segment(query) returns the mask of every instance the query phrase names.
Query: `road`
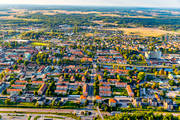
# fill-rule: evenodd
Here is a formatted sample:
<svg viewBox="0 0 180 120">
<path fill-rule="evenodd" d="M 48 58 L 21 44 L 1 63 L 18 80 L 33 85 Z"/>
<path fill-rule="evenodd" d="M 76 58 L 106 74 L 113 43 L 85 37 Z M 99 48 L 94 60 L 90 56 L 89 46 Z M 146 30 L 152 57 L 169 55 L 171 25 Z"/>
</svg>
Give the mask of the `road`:
<svg viewBox="0 0 180 120">
<path fill-rule="evenodd" d="M 155 65 L 157 66 L 154 65 L 150 66 L 136 65 L 123 64 L 111 63 L 113 64 L 109 63 L 101 63 L 104 65 L 110 65 L 110 66 L 114 65 L 125 66 L 129 67 L 133 67 L 137 68 L 137 67 L 150 68 L 171 68 L 171 66 Z"/>
<path fill-rule="evenodd" d="M 91 98 L 94 94 L 94 89 L 93 85 L 89 85 L 88 88 L 88 96 L 91 96 Z"/>
<path fill-rule="evenodd" d="M 22 113 L 22 114 L 17 113 L 19 114 L 15 113 L 1 113 L 2 117 L 2 120 L 26 120 L 30 117 L 28 116 L 31 116 L 31 119 L 29 120 L 35 120 L 33 119 L 37 116 L 39 116 L 41 117 L 37 120 L 43 120 L 48 117 L 45 116 L 58 117 L 59 117 L 66 120 L 73 120 L 75 119 L 71 118 L 59 115 L 47 114 L 26 114 Z M 55 119 L 56 118 L 52 119 L 55 120 Z"/>
<path fill-rule="evenodd" d="M 15 111 L 18 112 L 36 112 L 39 113 L 37 112 L 51 113 L 72 113 L 75 111 L 72 109 L 39 109 L 25 108 L 0 108 L 0 111 L 6 111 L 6 112 L 10 111 L 15 112 Z"/>
<path fill-rule="evenodd" d="M 100 111 L 98 105 L 97 108 L 98 113 L 102 120 L 104 120 L 104 118 Z"/>
</svg>

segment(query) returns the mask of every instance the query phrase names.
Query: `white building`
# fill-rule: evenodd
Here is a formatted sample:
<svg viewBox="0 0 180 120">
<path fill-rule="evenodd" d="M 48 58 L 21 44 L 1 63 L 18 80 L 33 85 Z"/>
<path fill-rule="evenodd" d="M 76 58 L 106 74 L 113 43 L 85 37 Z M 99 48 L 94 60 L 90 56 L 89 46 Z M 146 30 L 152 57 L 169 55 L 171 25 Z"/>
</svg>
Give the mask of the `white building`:
<svg viewBox="0 0 180 120">
<path fill-rule="evenodd" d="M 145 57 L 148 59 L 161 59 L 161 55 L 162 55 L 161 51 L 156 51 L 158 50 L 154 51 L 149 51 L 145 52 Z"/>
</svg>

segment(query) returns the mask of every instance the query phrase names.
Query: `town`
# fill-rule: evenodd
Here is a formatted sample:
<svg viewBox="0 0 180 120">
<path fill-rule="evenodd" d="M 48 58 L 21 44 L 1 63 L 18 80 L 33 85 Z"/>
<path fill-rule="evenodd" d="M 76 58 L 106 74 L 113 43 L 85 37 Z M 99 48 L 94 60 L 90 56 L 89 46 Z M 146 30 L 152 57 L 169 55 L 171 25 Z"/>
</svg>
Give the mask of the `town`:
<svg viewBox="0 0 180 120">
<path fill-rule="evenodd" d="M 98 119 L 98 117 L 104 119 L 103 116 L 112 116 L 122 112 L 143 111 L 166 112 L 175 113 L 180 111 L 180 34 L 175 34 L 167 33 L 160 36 L 142 36 L 134 33 L 128 34 L 121 30 L 108 30 L 108 28 L 101 25 L 88 26 L 82 25 L 71 25 L 63 24 L 56 27 L 56 31 L 51 31 L 48 29 L 45 31 L 40 31 L 41 25 L 38 23 L 27 29 L 22 30 L 23 25 L 15 26 L 16 32 L 7 32 L 1 31 L 0 52 L 0 107 L 15 108 L 26 108 L 31 109 L 38 108 L 62 110 L 68 113 L 70 112 L 78 117 L 82 119 Z M 0 26 L 2 30 L 13 29 L 5 23 Z"/>
</svg>

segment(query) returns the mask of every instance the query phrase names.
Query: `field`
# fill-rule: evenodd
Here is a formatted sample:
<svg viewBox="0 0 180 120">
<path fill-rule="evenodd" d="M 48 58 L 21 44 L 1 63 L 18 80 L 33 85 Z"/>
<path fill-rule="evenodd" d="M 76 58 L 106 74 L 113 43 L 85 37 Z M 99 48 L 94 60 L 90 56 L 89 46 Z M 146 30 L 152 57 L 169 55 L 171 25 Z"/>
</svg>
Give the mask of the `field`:
<svg viewBox="0 0 180 120">
<path fill-rule="evenodd" d="M 111 28 L 105 29 L 103 30 L 117 30 L 124 31 L 125 34 L 132 35 L 139 35 L 145 37 L 158 37 L 168 33 L 171 34 L 180 34 L 180 33 L 175 32 L 171 31 L 167 31 L 153 28 L 145 28 L 141 27 L 143 28 L 119 28 L 115 29 Z"/>
<path fill-rule="evenodd" d="M 49 118 L 54 119 L 66 119 L 62 117 L 50 116 L 45 116 L 45 118 L 47 118 L 51 119 Z"/>
<path fill-rule="evenodd" d="M 113 91 L 113 95 L 116 96 L 116 95 L 123 96 L 128 96 L 127 90 L 124 88 L 114 88 Z"/>
<path fill-rule="evenodd" d="M 33 42 L 32 45 L 35 46 L 49 46 L 51 44 L 47 43 L 43 43 L 37 42 Z"/>
<path fill-rule="evenodd" d="M 180 33 L 180 29 L 179 29 L 175 31 L 178 33 Z"/>
</svg>

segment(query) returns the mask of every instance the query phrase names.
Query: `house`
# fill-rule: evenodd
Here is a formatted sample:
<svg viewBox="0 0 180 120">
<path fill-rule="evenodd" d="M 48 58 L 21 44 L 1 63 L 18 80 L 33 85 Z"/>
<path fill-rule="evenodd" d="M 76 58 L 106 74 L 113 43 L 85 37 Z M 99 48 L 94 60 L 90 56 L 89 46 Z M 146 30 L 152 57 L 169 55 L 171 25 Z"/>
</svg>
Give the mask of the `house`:
<svg viewBox="0 0 180 120">
<path fill-rule="evenodd" d="M 169 110 L 173 110 L 174 106 L 173 105 L 173 101 L 170 99 L 168 99 L 163 102 L 164 109 Z"/>
<path fill-rule="evenodd" d="M 68 85 L 70 83 L 67 81 L 59 81 L 58 80 L 57 85 L 65 84 L 63 85 Z"/>
<path fill-rule="evenodd" d="M 32 85 L 41 85 L 45 83 L 44 81 L 32 81 Z"/>
<path fill-rule="evenodd" d="M 59 79 L 59 81 L 64 81 L 64 77 L 62 76 L 60 76 Z"/>
<path fill-rule="evenodd" d="M 32 81 L 36 80 L 36 75 L 32 75 L 31 79 Z"/>
<path fill-rule="evenodd" d="M 115 85 L 117 87 L 122 87 L 126 88 L 127 84 L 128 83 L 120 82 L 116 82 Z"/>
<path fill-rule="evenodd" d="M 116 107 L 117 103 L 118 102 L 114 99 L 110 98 L 109 101 L 109 106 L 114 107 Z"/>
<path fill-rule="evenodd" d="M 100 86 L 99 89 L 101 91 L 111 91 L 111 87 L 109 86 Z"/>
<path fill-rule="evenodd" d="M 44 94 L 47 88 L 47 86 L 44 82 L 44 84 L 42 84 L 38 91 L 38 95 L 40 95 Z"/>
<path fill-rule="evenodd" d="M 97 103 L 102 103 L 102 97 L 98 96 L 97 95 L 95 99 Z"/>
<path fill-rule="evenodd" d="M 11 95 L 17 94 L 16 95 L 20 93 L 18 92 L 22 92 L 22 89 L 7 89 L 7 93 Z"/>
<path fill-rule="evenodd" d="M 100 82 L 103 81 L 103 76 L 102 75 L 98 75 L 98 79 Z"/>
<path fill-rule="evenodd" d="M 40 99 L 39 97 L 37 101 L 38 105 L 44 105 L 46 101 L 45 97 L 41 97 Z"/>
<path fill-rule="evenodd" d="M 110 86 L 111 85 L 110 82 L 100 82 L 100 87 L 101 85 L 104 86 Z"/>
<path fill-rule="evenodd" d="M 73 76 L 75 75 L 71 76 L 70 81 L 74 82 L 75 80 L 75 76 Z"/>
<path fill-rule="evenodd" d="M 109 97 L 113 94 L 112 93 L 111 91 L 100 91 L 99 94 L 100 96 Z"/>
<path fill-rule="evenodd" d="M 155 94 L 155 97 L 159 103 L 161 101 L 160 96 L 157 94 Z"/>
<path fill-rule="evenodd" d="M 109 98 L 112 94 L 111 87 L 109 86 L 100 86 L 99 89 L 99 95 L 102 96 L 107 96 L 108 97 L 109 95 Z"/>
<path fill-rule="evenodd" d="M 16 85 L 15 84 L 11 85 L 12 88 L 17 89 L 25 89 L 26 87 L 26 85 Z"/>
<path fill-rule="evenodd" d="M 158 106 L 158 102 L 156 98 L 149 98 L 148 101 L 151 106 L 157 107 Z"/>
<path fill-rule="evenodd" d="M 107 81 L 114 84 L 118 82 L 118 79 L 108 79 Z"/>
<path fill-rule="evenodd" d="M 16 80 L 15 83 L 16 84 L 20 85 L 21 84 L 27 84 L 28 82 L 24 80 Z"/>
<path fill-rule="evenodd" d="M 14 94 L 10 96 L 10 98 L 11 102 L 16 102 L 20 99 L 19 95 Z"/>
<path fill-rule="evenodd" d="M 25 102 L 32 102 L 34 100 L 33 96 L 26 96 L 25 98 Z"/>
<path fill-rule="evenodd" d="M 88 58 L 84 57 L 80 60 L 82 61 L 93 62 L 93 58 Z"/>
<path fill-rule="evenodd" d="M 59 95 L 61 94 L 62 95 L 66 95 L 67 94 L 67 90 L 55 90 L 55 93 Z"/>
<path fill-rule="evenodd" d="M 83 95 L 86 96 L 88 95 L 88 84 L 85 84 L 83 87 Z"/>
<path fill-rule="evenodd" d="M 129 96 L 134 97 L 134 93 L 130 85 L 127 85 L 126 88 L 127 91 Z"/>
<path fill-rule="evenodd" d="M 38 69 L 37 73 L 42 73 L 45 68 L 44 64 L 43 66 L 42 66 Z"/>
<path fill-rule="evenodd" d="M 142 102 L 141 98 L 134 98 L 132 103 L 134 107 L 140 107 L 142 104 Z"/>
<path fill-rule="evenodd" d="M 85 76 L 82 76 L 82 81 L 85 82 L 87 81 L 85 80 L 87 80 Z"/>
<path fill-rule="evenodd" d="M 56 90 L 66 90 L 67 92 L 68 88 L 68 85 L 56 85 Z"/>
<path fill-rule="evenodd" d="M 176 75 L 170 74 L 169 73 L 168 78 L 172 80 L 177 79 L 179 79 L 180 77 L 180 75 Z"/>
<path fill-rule="evenodd" d="M 80 97 L 80 103 L 83 104 L 84 104 L 87 99 L 87 97 L 82 95 Z"/>
</svg>

